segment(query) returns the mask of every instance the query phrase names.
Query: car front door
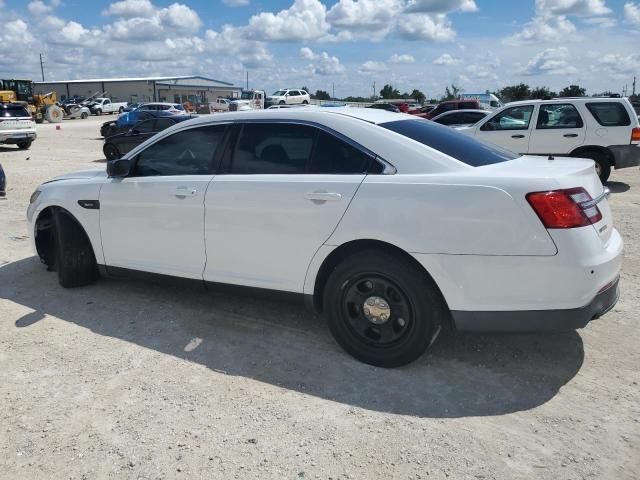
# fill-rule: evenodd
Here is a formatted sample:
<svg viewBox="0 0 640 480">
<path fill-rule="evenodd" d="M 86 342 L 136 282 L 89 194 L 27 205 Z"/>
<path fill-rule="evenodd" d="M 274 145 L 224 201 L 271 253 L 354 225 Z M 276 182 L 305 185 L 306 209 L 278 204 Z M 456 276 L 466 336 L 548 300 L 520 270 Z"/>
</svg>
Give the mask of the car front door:
<svg viewBox="0 0 640 480">
<path fill-rule="evenodd" d="M 297 292 L 302 292 L 306 270 L 313 256 L 333 232 L 370 167 L 371 156 L 335 136 L 312 126 L 290 123 L 244 123 L 234 134 L 240 138 L 229 143 L 237 145 L 233 151 L 225 151 L 221 173 L 214 178 L 206 196 L 206 229 L 207 263 L 204 274 L 204 280 Z"/>
<path fill-rule="evenodd" d="M 132 150 L 135 146 L 139 145 L 155 134 L 154 127 L 155 119 L 149 119 L 140 122 L 135 125 L 126 133 L 110 141 L 116 144 L 119 152 L 123 155 Z"/>
<path fill-rule="evenodd" d="M 568 154 L 584 143 L 586 132 L 585 123 L 574 105 L 570 103 L 553 103 L 551 104 L 541 104 L 539 109 L 535 127 L 532 132 L 529 147 L 529 154 Z"/>
<path fill-rule="evenodd" d="M 225 134 L 226 126 L 216 125 L 191 128 L 174 133 L 154 143 L 135 156 L 131 174 L 124 178 L 109 178 L 101 188 L 100 197 L 100 228 L 106 266 L 115 267 L 196 279 L 201 279 L 205 261 L 204 228 L 204 201 L 206 190 L 214 176 L 218 153 Z"/>
<path fill-rule="evenodd" d="M 486 143 L 491 143 L 502 147 L 517 153 L 524 154 L 528 153 L 531 133 L 531 122 L 534 112 L 535 107 L 532 103 L 531 105 L 519 105 L 505 109 L 497 113 L 478 125 L 475 132 L 476 138 Z"/>
</svg>

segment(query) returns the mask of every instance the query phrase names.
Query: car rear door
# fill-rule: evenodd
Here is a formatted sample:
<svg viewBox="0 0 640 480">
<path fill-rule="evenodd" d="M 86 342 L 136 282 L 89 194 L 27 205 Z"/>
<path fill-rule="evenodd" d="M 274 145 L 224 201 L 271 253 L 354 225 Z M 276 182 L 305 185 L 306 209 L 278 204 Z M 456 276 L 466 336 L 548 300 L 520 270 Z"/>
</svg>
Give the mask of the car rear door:
<svg viewBox="0 0 640 480">
<path fill-rule="evenodd" d="M 143 142 L 155 134 L 154 125 L 155 119 L 151 118 L 140 122 L 135 125 L 127 132 L 116 138 L 110 139 L 111 142 L 115 144 L 119 152 L 124 155 Z"/>
<path fill-rule="evenodd" d="M 563 103 L 542 103 L 539 107 L 535 126 L 532 130 L 528 154 L 568 154 L 584 143 L 586 132 L 586 125 L 577 109 L 572 103 L 565 102 Z"/>
<path fill-rule="evenodd" d="M 486 143 L 491 143 L 521 154 L 527 154 L 529 149 L 529 143 L 531 134 L 532 118 L 534 116 L 535 104 L 522 104 L 502 110 L 481 123 L 476 127 L 475 132 L 476 138 Z"/>
<path fill-rule="evenodd" d="M 205 263 L 204 224 L 204 201 L 206 191 L 213 177 L 226 130 L 226 125 L 209 125 L 180 130 L 150 145 L 136 156 L 131 174 L 124 178 L 109 178 L 102 187 L 100 193 L 100 225 L 103 250 L 107 266 L 196 279 L 201 279 Z"/>
<path fill-rule="evenodd" d="M 221 173 L 214 178 L 206 195 L 206 240 L 207 262 L 204 274 L 204 280 L 296 292 L 302 292 L 307 268 L 314 254 L 331 235 L 366 175 L 371 157 L 360 149 L 331 134 L 312 126 L 295 123 L 249 122 L 239 126 L 235 134 L 238 138 L 235 148 L 225 152 Z"/>
</svg>

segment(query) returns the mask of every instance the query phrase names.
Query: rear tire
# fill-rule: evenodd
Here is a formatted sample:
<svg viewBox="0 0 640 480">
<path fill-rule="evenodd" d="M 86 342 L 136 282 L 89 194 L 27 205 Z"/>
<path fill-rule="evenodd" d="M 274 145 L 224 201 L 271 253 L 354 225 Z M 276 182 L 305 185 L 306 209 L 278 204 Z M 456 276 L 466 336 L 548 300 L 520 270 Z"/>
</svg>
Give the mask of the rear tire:
<svg viewBox="0 0 640 480">
<path fill-rule="evenodd" d="M 88 116 L 89 115 L 85 112 L 84 111 L 81 115 L 81 119 L 86 119 Z"/>
<path fill-rule="evenodd" d="M 30 148 L 32 142 L 31 141 L 27 141 L 25 142 L 21 142 L 17 143 L 18 148 L 22 150 L 26 150 Z"/>
<path fill-rule="evenodd" d="M 121 155 L 119 151 L 115 145 L 111 143 L 105 143 L 103 147 L 103 152 L 105 156 L 105 158 L 109 161 L 117 159 L 121 157 Z"/>
<path fill-rule="evenodd" d="M 574 156 L 581 158 L 586 158 L 591 159 L 595 162 L 596 166 L 596 171 L 600 179 L 603 184 L 607 181 L 610 176 L 611 170 L 611 165 L 607 156 L 599 151 L 595 150 L 588 150 Z"/>
<path fill-rule="evenodd" d="M 89 240 L 84 230 L 69 214 L 63 211 L 56 210 L 54 214 L 55 225 L 54 242 L 55 267 L 60 285 L 66 288 L 72 288 L 87 285 L 94 282 L 98 276 L 96 260 Z"/>
<path fill-rule="evenodd" d="M 336 340 L 347 352 L 360 361 L 376 366 L 388 368 L 401 366 L 416 360 L 427 350 L 447 317 L 447 307 L 437 287 L 427 274 L 406 258 L 380 250 L 365 250 L 349 257 L 337 266 L 329 276 L 324 292 L 323 307 L 330 330 Z"/>
</svg>

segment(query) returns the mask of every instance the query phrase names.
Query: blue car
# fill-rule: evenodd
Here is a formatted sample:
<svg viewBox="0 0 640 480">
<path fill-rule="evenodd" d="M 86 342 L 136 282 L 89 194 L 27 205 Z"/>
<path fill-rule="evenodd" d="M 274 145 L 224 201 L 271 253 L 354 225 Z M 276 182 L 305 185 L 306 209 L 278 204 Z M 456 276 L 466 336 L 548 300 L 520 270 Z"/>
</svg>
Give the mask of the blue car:
<svg viewBox="0 0 640 480">
<path fill-rule="evenodd" d="M 4 197 L 6 194 L 6 177 L 3 169 L 1 163 L 0 166 L 0 197 Z"/>
</svg>

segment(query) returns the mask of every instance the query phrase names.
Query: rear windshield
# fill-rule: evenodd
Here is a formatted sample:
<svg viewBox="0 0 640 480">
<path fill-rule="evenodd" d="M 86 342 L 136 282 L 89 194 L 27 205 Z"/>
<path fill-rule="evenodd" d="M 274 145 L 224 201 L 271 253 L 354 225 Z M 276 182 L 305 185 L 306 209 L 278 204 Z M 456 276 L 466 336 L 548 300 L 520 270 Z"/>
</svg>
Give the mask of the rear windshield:
<svg viewBox="0 0 640 480">
<path fill-rule="evenodd" d="M 586 104 L 587 108 L 599 124 L 603 126 L 629 126 L 631 122 L 626 109 L 622 103 L 616 102 L 591 102 Z"/>
<path fill-rule="evenodd" d="M 402 120 L 379 124 L 380 126 L 393 131 L 441 152 L 471 166 L 478 167 L 508 161 L 521 156 L 496 146 L 490 146 L 480 142 L 469 136 L 458 132 L 454 129 L 440 125 L 434 122 L 422 120 Z"/>
<path fill-rule="evenodd" d="M 0 117 L 31 117 L 31 115 L 25 108 L 21 107 L 8 107 L 6 108 L 0 108 Z"/>
</svg>

